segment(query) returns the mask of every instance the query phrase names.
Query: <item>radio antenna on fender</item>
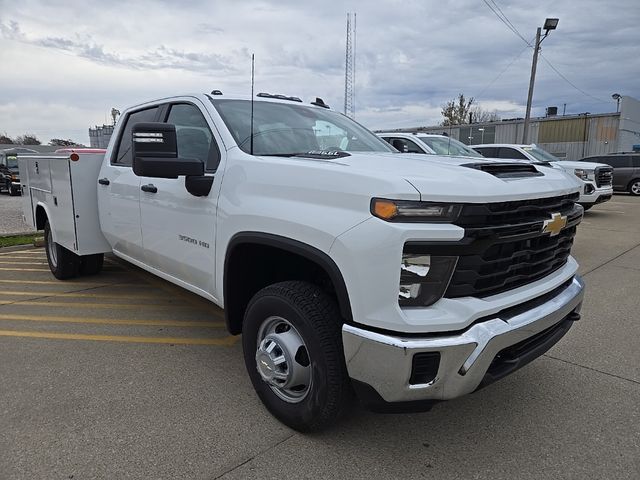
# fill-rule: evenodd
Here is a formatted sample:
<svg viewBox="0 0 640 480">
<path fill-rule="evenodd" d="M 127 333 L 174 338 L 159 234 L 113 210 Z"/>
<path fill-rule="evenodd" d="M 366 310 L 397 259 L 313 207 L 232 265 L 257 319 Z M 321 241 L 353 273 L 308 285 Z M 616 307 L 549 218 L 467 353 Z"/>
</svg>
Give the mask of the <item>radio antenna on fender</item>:
<svg viewBox="0 0 640 480">
<path fill-rule="evenodd" d="M 251 112 L 250 117 L 251 115 L 250 122 L 250 154 L 253 155 L 254 145 L 254 76 L 255 54 L 252 54 L 251 63 Z"/>
</svg>

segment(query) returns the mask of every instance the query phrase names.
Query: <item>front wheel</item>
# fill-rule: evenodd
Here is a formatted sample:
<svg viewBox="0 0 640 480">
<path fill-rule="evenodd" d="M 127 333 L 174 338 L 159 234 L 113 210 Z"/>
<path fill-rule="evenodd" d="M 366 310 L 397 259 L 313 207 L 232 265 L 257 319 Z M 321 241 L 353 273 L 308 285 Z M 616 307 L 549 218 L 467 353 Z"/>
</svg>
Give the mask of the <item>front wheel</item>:
<svg viewBox="0 0 640 480">
<path fill-rule="evenodd" d="M 243 346 L 246 368 L 256 392 L 269 411 L 283 423 L 299 431 L 316 431 L 325 428 L 335 421 L 350 406 L 352 395 L 342 350 L 341 331 L 342 322 L 335 302 L 316 285 L 298 281 L 288 281 L 269 286 L 259 291 L 251 300 L 245 314 L 243 329 Z"/>
<path fill-rule="evenodd" d="M 51 228 L 48 219 L 45 224 L 44 232 L 45 246 L 48 264 L 51 271 L 56 278 L 60 280 L 69 279 L 78 276 L 80 265 L 80 257 L 64 247 L 53 241 Z"/>
<path fill-rule="evenodd" d="M 635 196 L 640 196 L 640 179 L 635 179 L 630 183 L 629 188 L 629 193 L 630 193 Z"/>
<path fill-rule="evenodd" d="M 15 187 L 11 185 L 8 187 L 9 195 L 12 196 L 16 196 L 20 195 L 21 191 L 19 187 Z"/>
</svg>

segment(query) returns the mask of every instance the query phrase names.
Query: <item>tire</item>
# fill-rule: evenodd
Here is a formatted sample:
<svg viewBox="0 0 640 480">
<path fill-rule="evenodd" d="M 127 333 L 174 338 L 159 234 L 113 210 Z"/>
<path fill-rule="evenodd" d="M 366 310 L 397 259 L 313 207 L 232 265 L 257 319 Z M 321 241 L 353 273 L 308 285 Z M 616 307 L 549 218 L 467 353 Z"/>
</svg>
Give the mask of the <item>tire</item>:
<svg viewBox="0 0 640 480">
<path fill-rule="evenodd" d="M 20 195 L 20 190 L 15 188 L 12 186 L 10 187 L 9 188 L 9 195 L 12 196 L 16 196 Z"/>
<path fill-rule="evenodd" d="M 82 275 L 93 275 L 97 274 L 102 270 L 104 259 L 104 254 L 100 254 L 86 255 L 80 257 L 80 266 L 79 273 Z"/>
<path fill-rule="evenodd" d="M 80 257 L 72 252 L 53 241 L 50 225 L 47 219 L 44 230 L 45 249 L 50 270 L 57 279 L 62 280 L 68 279 L 78 276 L 80 265 Z"/>
<path fill-rule="evenodd" d="M 640 178 L 631 181 L 628 188 L 629 193 L 635 196 L 640 196 Z"/>
<path fill-rule="evenodd" d="M 259 291 L 251 300 L 245 313 L 242 338 L 245 363 L 250 379 L 260 399 L 272 415 L 291 428 L 303 432 L 318 431 L 328 427 L 344 413 L 352 403 L 352 391 L 344 360 L 341 335 L 342 320 L 335 302 L 317 286 L 306 282 L 288 281 L 269 286 Z"/>
</svg>

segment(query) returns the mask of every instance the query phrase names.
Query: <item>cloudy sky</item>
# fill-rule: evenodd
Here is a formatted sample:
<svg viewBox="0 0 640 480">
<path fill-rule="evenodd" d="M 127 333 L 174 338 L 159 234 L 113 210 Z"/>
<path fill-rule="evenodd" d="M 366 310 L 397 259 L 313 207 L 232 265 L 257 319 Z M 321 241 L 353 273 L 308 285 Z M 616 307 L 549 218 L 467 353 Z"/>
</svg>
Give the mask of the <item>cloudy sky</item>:
<svg viewBox="0 0 640 480">
<path fill-rule="evenodd" d="M 348 1 L 262 0 L 210 0 L 74 1 L 0 0 L 0 132 L 12 136 L 34 132 L 44 143 L 55 136 L 88 143 L 88 126 L 104 123 L 111 107 L 122 109 L 131 104 L 165 95 L 218 89 L 230 93 L 250 93 L 250 53 L 256 54 L 256 91 L 296 95 L 308 101 L 318 96 L 340 111 L 344 101 L 344 65 L 346 12 L 357 12 L 356 119 L 372 129 L 438 124 L 441 120 L 441 106 L 459 93 L 475 97 L 481 106 L 504 117 L 524 116 L 532 53 L 529 43 L 546 17 L 560 17 L 559 27 L 542 44 L 533 104 L 533 115 L 543 115 L 545 106 L 555 105 L 569 113 L 616 111 L 611 93 L 640 97 L 640 5 L 637 0 L 511 0 L 354 0 Z M 518 37 L 486 4 L 505 17 L 526 40 Z"/>
</svg>

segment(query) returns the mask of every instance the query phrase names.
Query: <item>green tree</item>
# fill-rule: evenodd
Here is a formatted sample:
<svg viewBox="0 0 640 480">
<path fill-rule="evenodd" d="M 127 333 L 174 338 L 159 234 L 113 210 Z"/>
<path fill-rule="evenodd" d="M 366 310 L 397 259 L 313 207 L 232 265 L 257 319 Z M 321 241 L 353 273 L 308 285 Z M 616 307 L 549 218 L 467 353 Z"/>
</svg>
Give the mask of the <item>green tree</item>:
<svg viewBox="0 0 640 480">
<path fill-rule="evenodd" d="M 54 138 L 49 141 L 49 145 L 54 146 L 66 147 L 75 146 L 83 146 L 74 141 L 70 139 L 58 139 Z"/>
<path fill-rule="evenodd" d="M 442 125 L 444 126 L 464 124 L 469 123 L 469 115 L 475 98 L 466 99 L 464 94 L 460 93 L 458 97 L 448 102 L 442 106 L 442 114 L 444 118 Z"/>
<path fill-rule="evenodd" d="M 34 134 L 32 134 L 26 133 L 26 134 L 19 136 L 15 138 L 15 143 L 21 145 L 41 145 L 41 143 Z"/>
<path fill-rule="evenodd" d="M 2 133 L 4 134 L 0 134 L 0 144 L 13 144 L 14 142 L 14 140 L 8 136 L 7 137 L 6 133 Z"/>
</svg>

